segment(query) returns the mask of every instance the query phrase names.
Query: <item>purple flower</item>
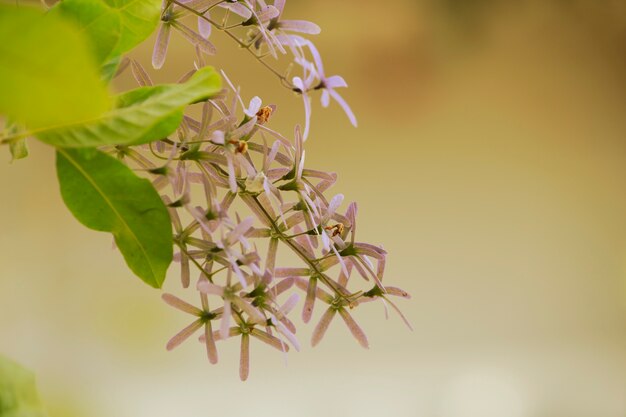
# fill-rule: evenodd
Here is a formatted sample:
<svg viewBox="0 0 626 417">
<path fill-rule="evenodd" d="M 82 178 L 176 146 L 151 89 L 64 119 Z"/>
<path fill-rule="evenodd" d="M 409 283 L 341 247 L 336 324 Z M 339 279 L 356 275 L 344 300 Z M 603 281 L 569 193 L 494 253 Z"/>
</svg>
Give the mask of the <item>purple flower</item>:
<svg viewBox="0 0 626 417">
<path fill-rule="evenodd" d="M 163 5 L 163 10 L 161 16 L 161 22 L 154 47 L 152 58 L 152 64 L 155 69 L 159 69 L 164 65 L 170 38 L 171 27 L 175 27 L 186 39 L 206 54 L 213 55 L 216 53 L 216 49 L 212 43 L 207 40 L 210 30 L 210 23 L 207 27 L 207 20 L 200 18 L 198 19 L 199 33 L 194 31 L 179 21 L 182 16 L 184 11 L 174 4 L 164 0 Z M 185 1 L 180 2 L 185 4 Z"/>
<path fill-rule="evenodd" d="M 341 76 L 335 75 L 327 77 L 325 74 L 321 57 L 317 49 L 312 42 L 308 42 L 307 44 L 315 62 L 315 69 L 317 78 L 320 83 L 313 88 L 322 90 L 321 102 L 323 107 L 328 107 L 331 98 L 335 100 L 342 108 L 346 114 L 353 126 L 357 126 L 356 118 L 350 107 L 347 103 L 335 90 L 337 88 L 347 87 L 347 84 Z"/>
<path fill-rule="evenodd" d="M 290 32 L 295 32 L 315 35 L 320 33 L 321 31 L 320 27 L 314 23 L 304 20 L 285 20 L 281 19 L 286 1 L 284 0 L 275 0 L 273 5 L 278 11 L 278 15 L 270 20 L 267 29 L 271 31 L 276 30 Z"/>
<path fill-rule="evenodd" d="M 217 351 L 212 333 L 211 321 L 217 318 L 222 314 L 220 310 L 210 311 L 206 301 L 203 297 L 203 309 L 199 309 L 171 294 L 166 293 L 161 296 L 167 304 L 182 311 L 197 317 L 197 319 L 174 336 L 167 344 L 167 350 L 172 350 L 192 335 L 198 330 L 204 326 L 205 330 L 205 337 L 204 342 L 206 346 L 209 361 L 213 364 L 217 363 L 218 359 Z"/>
<path fill-rule="evenodd" d="M 329 306 L 314 329 L 311 341 L 312 346 L 316 346 L 322 339 L 329 325 L 336 313 L 339 313 L 352 335 L 362 347 L 369 348 L 369 344 L 366 335 L 347 310 L 346 307 L 350 308 L 353 307 L 350 303 L 343 298 L 339 297 L 334 297 L 323 290 L 316 288 L 314 292 L 314 297 L 329 305 Z M 306 280 L 300 279 L 295 283 L 301 288 L 309 287 Z"/>
</svg>

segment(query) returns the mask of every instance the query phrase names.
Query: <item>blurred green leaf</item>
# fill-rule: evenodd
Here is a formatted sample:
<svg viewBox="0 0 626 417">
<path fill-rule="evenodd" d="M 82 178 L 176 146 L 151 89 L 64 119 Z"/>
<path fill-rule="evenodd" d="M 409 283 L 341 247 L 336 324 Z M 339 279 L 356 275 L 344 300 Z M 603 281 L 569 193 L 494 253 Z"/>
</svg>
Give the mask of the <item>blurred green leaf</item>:
<svg viewBox="0 0 626 417">
<path fill-rule="evenodd" d="M 29 371 L 16 363 L 0 355 L 0 417 L 46 417 L 47 413 L 43 409 L 37 392 L 34 375 Z"/>
<path fill-rule="evenodd" d="M 143 87 L 118 96 L 117 108 L 87 123 L 75 124 L 40 133 L 37 138 L 49 144 L 62 147 L 92 147 L 111 144 L 138 144 L 150 142 L 167 136 L 177 128 L 182 120 L 184 107 L 188 104 L 204 100 L 213 96 L 221 90 L 221 79 L 213 68 L 205 67 L 195 73 L 186 83 L 163 85 L 152 87 Z"/>
<path fill-rule="evenodd" d="M 148 180 L 137 177 L 131 169 L 115 158 L 94 149 L 61 149 L 57 150 L 57 173 L 64 202 L 76 218 L 85 226 L 94 230 L 111 232 L 130 269 L 145 282 L 155 288 L 160 288 L 165 278 L 166 271 L 172 259 L 173 241 L 169 214 L 159 195 Z"/>
<path fill-rule="evenodd" d="M 103 0 L 106 4 L 119 13 L 121 25 L 121 34 L 120 39 L 110 56 L 111 57 L 127 52 L 141 42 L 148 38 L 156 28 L 160 19 L 161 7 L 161 0 Z"/>
<path fill-rule="evenodd" d="M 115 77 L 118 72 L 122 67 L 123 59 L 120 55 L 109 60 L 103 64 L 101 71 L 103 80 L 109 82 Z"/>
<path fill-rule="evenodd" d="M 0 113 L 7 115 L 30 128 L 37 128 L 61 125 L 91 119 L 110 109 L 110 98 L 105 86 L 101 80 L 95 60 L 83 35 L 74 25 L 58 16 L 47 16 L 32 8 L 0 5 L 0 78 Z"/>
<path fill-rule="evenodd" d="M 97 57 L 99 64 L 105 62 L 120 40 L 122 29 L 120 14 L 118 10 L 112 8 L 101 0 L 61 0 L 50 12 L 51 15 L 57 14 L 73 20 L 82 31 L 87 34 L 91 42 L 92 48 Z"/>
<path fill-rule="evenodd" d="M 10 143 L 9 146 L 12 157 L 12 161 L 28 157 L 29 153 L 28 148 L 26 142 L 26 137 L 21 139 L 17 140 Z"/>
<path fill-rule="evenodd" d="M 161 1 L 157 0 L 62 0 L 52 11 L 73 19 L 79 27 L 89 35 L 100 63 L 113 59 L 130 50 L 144 40 L 155 30 L 160 18 Z"/>
</svg>

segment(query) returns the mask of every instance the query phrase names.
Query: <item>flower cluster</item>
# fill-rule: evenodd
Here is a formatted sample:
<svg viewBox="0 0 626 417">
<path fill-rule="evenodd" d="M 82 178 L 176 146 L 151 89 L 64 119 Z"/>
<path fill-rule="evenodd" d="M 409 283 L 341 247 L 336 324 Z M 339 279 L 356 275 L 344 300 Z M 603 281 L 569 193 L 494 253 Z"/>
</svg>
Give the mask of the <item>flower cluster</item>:
<svg viewBox="0 0 626 417">
<path fill-rule="evenodd" d="M 264 0 L 164 0 L 162 20 L 153 52 L 152 63 L 155 68 L 161 68 L 165 61 L 172 27 L 196 47 L 199 53 L 214 55 L 217 49 L 209 39 L 213 28 L 227 34 L 238 46 L 251 54 L 255 59 L 278 77 L 282 83 L 302 96 L 305 110 L 304 139 L 308 138 L 311 113 L 311 92 L 321 90 L 321 102 L 323 107 L 329 107 L 331 98 L 340 105 L 353 125 L 357 125 L 356 117 L 347 103 L 335 89 L 347 87 L 345 80 L 339 75 L 326 76 L 320 54 L 314 44 L 301 35 L 314 35 L 320 33 L 320 27 L 310 21 L 282 19 L 286 0 L 275 0 L 273 5 L 267 5 Z M 279 55 L 291 55 L 291 63 L 284 72 L 278 71 L 267 62 L 268 57 L 278 58 Z M 189 14 L 197 15 L 197 32 L 181 21 Z M 300 75 L 290 75 L 294 65 L 298 68 Z M 236 31 L 242 32 L 240 37 Z"/>
<path fill-rule="evenodd" d="M 208 38 L 212 29 L 222 30 L 269 68 L 264 56 L 291 53 L 303 74 L 290 79 L 280 74 L 280 79 L 303 97 L 306 113 L 305 128 L 296 127 L 290 139 L 269 127 L 276 108 L 255 97 L 244 103 L 238 88 L 222 73 L 227 86 L 220 95 L 204 102 L 200 119 L 186 116 L 175 134 L 148 145 L 114 148 L 117 154 L 135 168 L 151 174 L 154 185 L 168 206 L 174 228 L 175 259 L 180 265 L 182 286 L 193 291 L 200 300 L 198 307 L 171 294 L 164 294 L 163 299 L 169 305 L 193 316 L 193 321 L 170 340 L 166 347 L 171 350 L 202 329 L 199 339 L 205 344 L 209 362 L 218 361 L 216 342 L 236 336 L 241 340 L 240 378 L 248 378 L 250 339 L 256 339 L 282 352 L 299 348 L 295 325 L 289 317 L 303 297 L 301 315 L 305 324 L 311 320 L 316 304 L 323 303 L 325 310 L 314 330 L 311 344 L 318 344 L 337 313 L 362 347 L 369 347 L 366 335 L 351 315 L 351 310 L 365 303 L 378 300 L 396 310 L 407 323 L 390 296 L 409 297 L 405 291 L 382 283 L 387 255 L 383 248 L 356 240 L 357 204 L 351 202 L 342 212 L 343 194 L 328 194 L 337 179 L 336 174 L 305 168 L 305 145 L 309 129 L 311 91 L 322 90 L 322 103 L 327 106 L 331 97 L 337 101 L 356 125 L 355 119 L 348 106 L 334 89 L 347 86 L 340 76 L 325 76 L 319 53 L 312 43 L 298 34 L 316 34 L 320 28 L 311 22 L 283 19 L 284 1 L 277 0 L 270 6 L 261 0 L 219 1 L 208 4 L 206 0 L 165 0 L 162 23 L 154 51 L 153 65 L 160 68 L 164 60 L 171 28 L 176 29 L 197 46 L 196 68 L 203 66 L 204 54 L 216 52 Z M 131 69 L 140 85 L 151 85 L 150 77 L 139 63 L 131 61 Z M 291 252 L 298 265 L 277 265 L 278 250 Z M 180 21 L 187 13 L 198 16 L 198 32 L 194 31 Z M 232 33 L 237 28 L 247 29 L 243 38 Z"/>
</svg>

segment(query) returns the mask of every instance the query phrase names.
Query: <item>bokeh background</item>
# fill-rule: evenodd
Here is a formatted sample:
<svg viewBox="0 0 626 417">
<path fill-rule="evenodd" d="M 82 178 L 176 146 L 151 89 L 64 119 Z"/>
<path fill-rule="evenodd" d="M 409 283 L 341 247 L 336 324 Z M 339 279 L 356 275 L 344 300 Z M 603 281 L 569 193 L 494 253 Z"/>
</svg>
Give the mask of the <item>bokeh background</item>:
<svg viewBox="0 0 626 417">
<path fill-rule="evenodd" d="M 343 92 L 359 118 L 359 129 L 352 128 L 336 104 L 324 110 L 315 99 L 312 136 L 307 143 L 307 166 L 338 172 L 340 179 L 334 190 L 360 203 L 359 238 L 381 244 L 390 252 L 386 280 L 411 292 L 413 300 L 398 303 L 416 328 L 410 333 L 395 315 L 386 321 L 380 303 L 354 311 L 370 338 L 371 349 L 362 350 L 339 321 L 333 323 L 324 341 L 314 350 L 307 346 L 312 326 L 300 328 L 303 352 L 290 354 L 287 367 L 278 353 L 257 343 L 252 345 L 252 373 L 247 383 L 238 381 L 238 343 L 221 344 L 219 365 L 210 367 L 200 344 L 188 343 L 167 354 L 164 344 L 189 318 L 165 305 L 159 295 L 131 275 L 107 235 L 86 230 L 64 209 L 56 182 L 52 149 L 31 142 L 31 158 L 10 164 L 7 150 L 0 165 L 0 351 L 36 371 L 41 391 L 52 417 L 270 416 L 605 417 L 626 417 L 626 3 L 619 0 L 503 1 L 491 0 L 289 1 L 285 16 L 316 21 L 324 30 L 316 39 L 328 73 L 343 75 L 351 87 Z M 271 126 L 288 134 L 303 120 L 300 100 L 277 83 L 275 78 L 217 32 L 213 39 L 221 52 L 208 62 L 224 68 L 241 85 L 244 97 L 258 96 L 279 106 Z M 175 34 L 165 68 L 152 74 L 156 81 L 174 81 L 193 64 L 193 50 Z M 148 67 L 151 53 L 150 40 L 132 54 Z M 127 73 L 115 82 L 119 91 L 135 86 Z M 177 268 L 172 268 L 165 290 L 175 291 Z"/>
</svg>

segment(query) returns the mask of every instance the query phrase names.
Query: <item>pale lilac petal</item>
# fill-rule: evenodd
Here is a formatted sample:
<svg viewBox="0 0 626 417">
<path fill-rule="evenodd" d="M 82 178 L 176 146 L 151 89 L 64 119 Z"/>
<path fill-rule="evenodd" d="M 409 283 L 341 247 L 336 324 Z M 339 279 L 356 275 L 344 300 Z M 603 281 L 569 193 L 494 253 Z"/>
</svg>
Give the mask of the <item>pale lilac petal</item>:
<svg viewBox="0 0 626 417">
<path fill-rule="evenodd" d="M 236 178 L 235 170 L 233 162 L 233 156 L 228 153 L 227 154 L 228 173 L 229 175 L 228 181 L 229 180 L 230 191 L 234 193 L 236 193 L 238 189 Z"/>
<path fill-rule="evenodd" d="M 269 345 L 280 351 L 289 351 L 289 346 L 281 341 L 281 340 L 275 337 L 264 331 L 260 330 L 256 328 L 253 328 L 250 333 L 250 334 L 259 340 Z"/>
<path fill-rule="evenodd" d="M 383 259 L 387 253 L 385 250 L 377 246 L 366 243 L 360 242 L 353 245 L 359 254 L 363 254 L 372 257 L 376 259 Z M 373 264 L 372 266 L 368 261 L 368 265 L 373 269 Z"/>
<path fill-rule="evenodd" d="M 199 329 L 201 328 L 203 324 L 201 320 L 196 320 L 182 330 L 171 339 L 167 342 L 166 349 L 170 351 L 178 346 L 192 335 Z"/>
<path fill-rule="evenodd" d="M 404 298 L 409 299 L 412 297 L 407 292 L 401 289 L 396 287 L 387 286 L 385 287 L 387 294 L 388 294 L 401 297 Z"/>
<path fill-rule="evenodd" d="M 282 267 L 284 268 L 276 268 L 275 271 L 275 276 L 279 278 L 286 277 L 303 276 L 307 276 L 311 273 L 309 268 L 286 268 Z"/>
<path fill-rule="evenodd" d="M 189 257 L 182 253 L 181 256 L 181 281 L 183 288 L 188 288 L 190 283 L 190 272 Z"/>
<path fill-rule="evenodd" d="M 249 338 L 248 334 L 242 334 L 241 339 L 240 365 L 239 375 L 241 380 L 244 381 L 248 378 L 249 374 Z"/>
<path fill-rule="evenodd" d="M 214 45 L 209 41 L 183 24 L 178 21 L 174 20 L 172 24 L 175 28 L 179 30 L 182 35 L 190 42 L 194 45 L 198 46 L 201 50 L 203 52 L 209 55 L 213 55 L 216 53 L 216 49 Z"/>
<path fill-rule="evenodd" d="M 305 152 L 303 149 L 296 174 L 296 178 L 300 179 L 302 178 L 302 174 L 304 167 L 306 150 Z M 306 200 L 308 198 L 309 203 L 311 207 L 310 208 L 315 210 L 316 211 L 315 205 L 310 199 L 307 194 L 305 197 Z"/>
<path fill-rule="evenodd" d="M 160 27 L 155 44 L 152 57 L 152 64 L 155 69 L 160 69 L 164 64 L 170 37 L 170 32 L 171 26 L 167 23 L 163 23 Z"/>
<path fill-rule="evenodd" d="M 346 212 L 346 216 L 350 221 L 350 225 L 351 231 L 350 229 L 351 239 L 351 244 L 354 244 L 355 237 L 356 231 L 356 218 L 358 210 L 358 207 L 356 202 L 354 202 L 349 205 L 347 210 Z"/>
<path fill-rule="evenodd" d="M 262 104 L 262 100 L 257 96 L 255 96 L 255 97 L 251 99 L 250 103 L 247 109 L 244 109 L 244 113 L 248 116 L 250 117 L 254 117 L 259 110 Z"/>
<path fill-rule="evenodd" d="M 267 164 L 266 170 L 272 164 L 278 153 L 281 143 L 280 141 L 275 141 L 267 157 L 266 162 L 266 166 Z"/>
<path fill-rule="evenodd" d="M 306 140 L 308 137 L 310 127 L 311 109 L 311 105 L 310 98 L 307 93 L 307 88 L 304 83 L 300 77 L 293 77 L 292 83 L 299 89 L 303 99 L 305 112 L 305 123 L 304 127 L 303 140 Z"/>
<path fill-rule="evenodd" d="M 323 179 L 327 181 L 330 181 L 335 182 L 336 180 L 336 174 L 312 169 L 305 168 L 303 171 L 303 176 L 308 177 Z M 317 188 L 319 189 L 319 185 Z"/>
<path fill-rule="evenodd" d="M 222 144 L 222 146 L 225 142 L 225 136 L 224 132 L 220 130 L 217 130 L 212 133 L 210 141 L 211 140 L 213 143 L 218 144 Z"/>
<path fill-rule="evenodd" d="M 252 119 L 247 122 L 243 125 L 237 128 L 231 132 L 229 138 L 232 140 L 237 140 L 249 134 L 256 125 L 256 117 L 253 117 Z"/>
<path fill-rule="evenodd" d="M 230 232 L 227 237 L 227 241 L 232 244 L 234 243 L 244 236 L 247 231 L 251 228 L 254 223 L 254 218 L 250 216 L 246 218 L 239 222 L 235 228 Z"/>
<path fill-rule="evenodd" d="M 332 97 L 342 108 L 348 117 L 353 126 L 356 127 L 357 125 L 357 121 L 355 116 L 351 109 L 345 100 L 335 91 L 331 89 L 327 90 Z"/>
<path fill-rule="evenodd" d="M 265 267 L 267 271 L 268 271 L 272 274 L 274 273 L 276 257 L 277 253 L 278 243 L 278 239 L 272 238 L 269 243 L 268 251 L 266 259 L 266 263 Z"/>
<path fill-rule="evenodd" d="M 335 254 L 339 262 L 342 272 L 346 275 L 348 275 L 348 272 L 345 263 L 343 259 L 336 248 L 335 245 L 330 245 L 330 246 L 332 250 Z"/>
<path fill-rule="evenodd" d="M 277 8 L 272 5 L 268 6 L 266 6 L 261 10 L 257 13 L 257 19 L 261 22 L 267 23 L 270 20 L 274 18 L 279 16 L 280 12 Z"/>
<path fill-rule="evenodd" d="M 311 277 L 309 280 L 307 288 L 307 292 L 303 309 L 302 315 L 302 319 L 306 324 L 310 321 L 313 312 L 317 289 L 317 278 Z"/>
<path fill-rule="evenodd" d="M 283 20 L 278 23 L 278 27 L 284 30 L 292 31 L 302 33 L 315 35 L 321 33 L 321 28 L 316 24 L 308 21 L 300 20 Z"/>
<path fill-rule="evenodd" d="M 298 340 L 294 334 L 281 322 L 275 319 L 277 318 L 273 317 L 272 318 L 272 322 L 276 327 L 279 332 L 280 333 L 287 338 L 292 345 L 293 345 L 297 352 L 300 350 L 300 345 Z"/>
<path fill-rule="evenodd" d="M 321 99 L 321 103 L 324 108 L 326 108 L 329 106 L 330 102 L 330 95 L 328 90 L 326 89 L 325 88 L 322 92 Z"/>
<path fill-rule="evenodd" d="M 224 288 L 220 286 L 214 284 L 207 281 L 202 281 L 198 282 L 197 287 L 198 291 L 208 294 L 216 295 L 222 297 L 223 297 L 224 293 Z"/>
<path fill-rule="evenodd" d="M 317 287 L 315 294 L 317 298 L 323 301 L 328 304 L 332 303 L 334 298 L 328 293 L 321 288 Z M 308 289 L 309 281 L 303 278 L 297 277 L 295 281 L 296 286 L 302 290 L 307 291 Z"/>
<path fill-rule="evenodd" d="M 232 302 L 249 316 L 252 321 L 258 324 L 264 324 L 267 320 L 259 311 L 258 309 L 242 299 L 238 297 L 233 297 Z"/>
<path fill-rule="evenodd" d="M 387 320 L 389 319 L 389 315 L 387 303 L 385 299 L 381 297 L 380 298 L 381 302 L 383 303 L 385 315 L 385 319 Z"/>
<path fill-rule="evenodd" d="M 228 331 L 227 337 L 223 339 L 221 331 L 214 331 L 212 335 L 213 339 L 216 341 L 222 340 L 226 340 L 227 338 L 236 336 L 240 334 L 241 334 L 240 328 L 238 327 L 231 327 Z M 202 334 L 199 338 L 200 342 L 204 343 L 206 342 L 206 338 L 204 334 Z"/>
<path fill-rule="evenodd" d="M 281 281 L 277 284 L 272 287 L 270 291 L 272 296 L 275 298 L 292 287 L 294 285 L 294 281 L 293 278 L 288 278 Z"/>
<path fill-rule="evenodd" d="M 252 18 L 252 14 L 251 10 L 242 4 L 237 2 L 235 3 L 226 3 L 228 2 L 219 4 L 219 7 L 225 8 L 230 10 L 232 12 L 242 17 L 246 20 L 250 19 L 251 16 Z"/>
<path fill-rule="evenodd" d="M 276 131 L 271 129 L 264 125 L 257 125 L 257 128 L 266 132 L 270 134 L 281 142 L 285 146 L 291 146 L 291 142 L 285 137 Z M 279 153 L 276 159 L 278 162 L 284 165 L 288 165 L 290 163 L 285 156 Z"/>
<path fill-rule="evenodd" d="M 210 320 L 205 323 L 205 343 L 207 352 L 207 356 L 211 364 L 216 364 L 218 361 L 218 354 L 214 339 Z"/>
<path fill-rule="evenodd" d="M 273 4 L 279 12 L 281 15 L 283 11 L 285 4 L 285 0 L 274 0 L 274 2 Z"/>
<path fill-rule="evenodd" d="M 131 66 L 131 71 L 136 81 L 142 86 L 152 86 L 153 82 L 147 72 L 144 68 L 138 61 L 132 59 L 130 60 Z"/>
<path fill-rule="evenodd" d="M 321 232 L 322 244 L 325 251 L 329 251 L 330 249 L 330 240 L 325 230 L 322 230 Z"/>
<path fill-rule="evenodd" d="M 330 219 L 335 212 L 344 200 L 344 195 L 342 194 L 336 194 L 331 200 L 329 204 L 327 212 L 327 215 Z"/>
<path fill-rule="evenodd" d="M 198 19 L 198 30 L 200 34 L 203 38 L 208 39 L 210 36 L 212 31 L 212 27 L 211 23 L 201 16 L 199 16 Z M 208 13 L 208 12 L 204 15 L 209 18 Z"/>
<path fill-rule="evenodd" d="M 201 310 L 194 306 L 169 293 L 164 293 L 161 298 L 169 305 L 177 309 L 195 316 L 199 316 L 203 314 L 202 310 Z"/>
<path fill-rule="evenodd" d="M 350 314 L 343 308 L 338 310 L 340 315 L 346 324 L 352 334 L 362 347 L 369 348 L 368 340 L 365 334 L 358 324 L 354 320 Z"/>
<path fill-rule="evenodd" d="M 311 346 L 315 346 L 320 342 L 329 326 L 330 323 L 335 316 L 336 310 L 332 308 L 328 308 L 324 313 L 320 319 L 313 332 L 311 342 Z"/>
<path fill-rule="evenodd" d="M 220 325 L 220 338 L 224 339 L 228 338 L 229 334 L 229 329 L 231 318 L 231 304 L 229 300 L 225 300 L 224 304 L 224 308 Z"/>
<path fill-rule="evenodd" d="M 280 312 L 283 314 L 287 315 L 296 305 L 300 298 L 299 294 L 295 293 L 293 294 L 292 294 L 280 308 Z"/>
<path fill-rule="evenodd" d="M 412 331 L 414 330 L 412 326 L 408 320 L 401 311 L 394 303 L 387 299 L 387 301 L 398 314 L 401 318 L 407 327 Z"/>
<path fill-rule="evenodd" d="M 313 57 L 316 69 L 317 74 L 320 79 L 325 79 L 323 64 L 319 52 L 312 42 L 308 41 L 306 43 Z"/>
<path fill-rule="evenodd" d="M 336 75 L 328 77 L 324 81 L 324 86 L 327 88 L 339 88 L 346 87 L 348 86 L 344 79 L 340 76 Z"/>
</svg>

